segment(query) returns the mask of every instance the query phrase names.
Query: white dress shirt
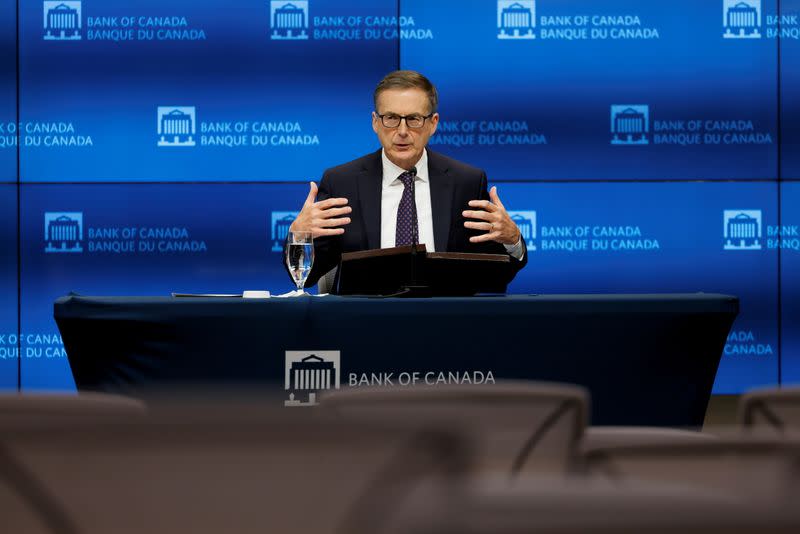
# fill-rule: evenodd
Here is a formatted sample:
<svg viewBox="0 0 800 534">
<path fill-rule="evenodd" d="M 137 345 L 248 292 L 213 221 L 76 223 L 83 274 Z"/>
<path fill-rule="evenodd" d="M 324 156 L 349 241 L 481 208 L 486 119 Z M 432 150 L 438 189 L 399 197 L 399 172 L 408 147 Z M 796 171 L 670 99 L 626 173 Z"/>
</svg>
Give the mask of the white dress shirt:
<svg viewBox="0 0 800 534">
<path fill-rule="evenodd" d="M 382 184 L 381 217 L 381 248 L 390 248 L 395 246 L 397 213 L 404 189 L 404 185 L 398 177 L 406 171 L 390 161 L 383 150 L 382 152 L 383 175 Z M 423 150 L 423 154 L 416 165 L 415 192 L 417 213 L 419 244 L 426 244 L 426 250 L 430 252 L 435 250 L 428 166 L 427 150 Z M 442 248 L 446 248 L 446 244 L 442 244 Z"/>
<path fill-rule="evenodd" d="M 382 151 L 382 165 L 383 169 L 381 211 L 381 237 L 380 244 L 381 248 L 390 248 L 395 246 L 397 213 L 404 189 L 404 185 L 398 177 L 406 171 L 389 160 L 384 151 Z M 427 150 L 425 148 L 421 157 L 416 165 L 415 192 L 417 213 L 419 244 L 425 244 L 428 252 L 436 251 L 434 239 Z M 517 244 L 503 246 L 512 257 L 521 260 L 524 253 L 521 237 Z M 446 243 L 440 244 L 443 251 L 446 247 Z"/>
</svg>

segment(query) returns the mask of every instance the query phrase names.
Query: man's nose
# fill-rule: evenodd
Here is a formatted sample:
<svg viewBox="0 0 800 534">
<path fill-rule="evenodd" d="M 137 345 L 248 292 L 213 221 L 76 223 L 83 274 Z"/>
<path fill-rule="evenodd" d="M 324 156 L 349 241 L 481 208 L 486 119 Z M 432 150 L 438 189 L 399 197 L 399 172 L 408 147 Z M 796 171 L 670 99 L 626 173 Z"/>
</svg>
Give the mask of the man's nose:
<svg viewBox="0 0 800 534">
<path fill-rule="evenodd" d="M 402 118 L 397 128 L 398 135 L 399 134 L 404 136 L 408 134 L 409 130 L 405 118 Z"/>
</svg>

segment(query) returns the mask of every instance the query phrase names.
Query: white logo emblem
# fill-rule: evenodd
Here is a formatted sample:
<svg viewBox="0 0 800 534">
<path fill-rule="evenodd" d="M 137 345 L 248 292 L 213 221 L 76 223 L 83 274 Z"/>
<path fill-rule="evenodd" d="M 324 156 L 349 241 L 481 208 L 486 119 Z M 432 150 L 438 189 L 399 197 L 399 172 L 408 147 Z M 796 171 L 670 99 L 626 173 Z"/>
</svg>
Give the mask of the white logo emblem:
<svg viewBox="0 0 800 534">
<path fill-rule="evenodd" d="M 317 404 L 317 392 L 324 390 L 340 388 L 340 351 L 286 351 L 285 360 L 285 389 L 289 394 L 288 399 L 284 401 L 284 406 L 290 407 L 301 406 L 312 406 Z M 303 401 L 297 397 L 307 394 L 307 400 Z"/>
<path fill-rule="evenodd" d="M 761 250 L 762 224 L 762 210 L 724 210 L 723 214 L 724 232 L 724 250 Z"/>
<path fill-rule="evenodd" d="M 43 1 L 44 28 L 44 40 L 79 40 L 82 38 L 81 33 L 82 26 L 81 7 L 81 1 Z"/>
<path fill-rule="evenodd" d="M 536 37 L 534 31 L 536 25 L 535 6 L 535 0 L 498 0 L 497 7 L 497 15 L 498 39 L 533 39 Z"/>
<path fill-rule="evenodd" d="M 306 0 L 272 0 L 270 3 L 270 11 L 271 39 L 280 40 L 301 40 L 308 39 L 308 7 L 309 2 Z"/>
<path fill-rule="evenodd" d="M 611 105 L 611 132 L 612 134 L 611 145 L 645 145 L 649 144 L 648 134 L 649 132 L 649 107 L 646 105 Z"/>
<path fill-rule="evenodd" d="M 68 253 L 83 252 L 82 244 L 83 236 L 83 216 L 82 212 L 44 212 L 44 227 L 45 253 Z"/>
<path fill-rule="evenodd" d="M 509 214 L 512 220 L 518 227 L 524 240 L 525 240 L 528 251 L 535 251 L 536 249 L 535 240 L 537 236 L 537 228 L 536 211 L 508 211 Z"/>
<path fill-rule="evenodd" d="M 281 252 L 289 231 L 289 227 L 298 215 L 300 212 L 272 212 L 271 217 L 271 250 L 274 252 Z"/>
<path fill-rule="evenodd" d="M 761 37 L 760 29 L 761 27 L 761 0 L 723 0 L 723 26 L 724 30 L 723 37 L 731 39 L 752 39 Z"/>
<path fill-rule="evenodd" d="M 157 109 L 157 121 L 158 143 L 158 147 L 179 146 L 192 147 L 196 145 L 195 139 L 196 129 L 196 114 L 195 107 L 177 106 L 159 106 Z"/>
</svg>

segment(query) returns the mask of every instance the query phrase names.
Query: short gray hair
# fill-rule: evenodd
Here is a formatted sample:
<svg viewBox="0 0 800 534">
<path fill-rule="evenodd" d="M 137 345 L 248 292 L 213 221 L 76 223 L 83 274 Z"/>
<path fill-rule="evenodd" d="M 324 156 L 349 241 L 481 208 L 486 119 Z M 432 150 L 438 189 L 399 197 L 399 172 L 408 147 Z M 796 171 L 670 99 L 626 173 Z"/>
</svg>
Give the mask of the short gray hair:
<svg viewBox="0 0 800 534">
<path fill-rule="evenodd" d="M 418 72 L 409 70 L 397 70 L 388 74 L 379 82 L 374 91 L 374 102 L 375 110 L 377 111 L 378 98 L 381 92 L 391 89 L 404 89 L 417 88 L 423 90 L 427 95 L 429 103 L 429 113 L 436 113 L 438 108 L 438 93 L 434 85 L 425 76 Z"/>
</svg>

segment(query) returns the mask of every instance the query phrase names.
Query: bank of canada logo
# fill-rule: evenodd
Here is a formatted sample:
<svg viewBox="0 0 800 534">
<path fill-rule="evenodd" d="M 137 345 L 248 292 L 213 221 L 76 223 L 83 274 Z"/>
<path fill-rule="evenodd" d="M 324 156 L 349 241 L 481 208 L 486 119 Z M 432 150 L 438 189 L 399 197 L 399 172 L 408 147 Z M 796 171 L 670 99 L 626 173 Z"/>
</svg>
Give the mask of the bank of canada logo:
<svg viewBox="0 0 800 534">
<path fill-rule="evenodd" d="M 611 141 L 611 145 L 645 145 L 649 144 L 649 106 L 645 105 L 611 105 L 611 132 L 612 136 Z"/>
<path fill-rule="evenodd" d="M 723 26 L 724 30 L 723 37 L 731 39 L 752 39 L 761 37 L 761 0 L 723 0 Z"/>
<path fill-rule="evenodd" d="M 270 15 L 271 39 L 280 40 L 301 40 L 308 39 L 308 1 L 300 0 L 272 0 L 270 3 Z"/>
<path fill-rule="evenodd" d="M 82 28 L 81 1 L 43 1 L 44 23 L 44 40 L 80 40 L 82 37 L 81 32 Z"/>
<path fill-rule="evenodd" d="M 317 404 L 317 395 L 320 391 L 340 388 L 340 351 L 285 351 L 285 389 L 288 393 L 288 399 L 284 401 L 284 406 L 290 407 L 299 406 L 312 406 Z"/>
<path fill-rule="evenodd" d="M 196 145 L 195 139 L 196 129 L 196 111 L 194 106 L 159 106 L 157 109 L 157 117 L 158 147 L 192 147 Z"/>
<path fill-rule="evenodd" d="M 762 210 L 724 210 L 723 214 L 724 232 L 724 250 L 761 250 L 762 224 Z"/>
<path fill-rule="evenodd" d="M 535 251 L 536 249 L 535 240 L 537 236 L 537 232 L 536 211 L 509 211 L 509 214 L 512 220 L 520 230 L 522 236 L 525 241 L 528 251 Z"/>
<path fill-rule="evenodd" d="M 83 252 L 82 242 L 83 238 L 83 216 L 82 212 L 44 212 L 44 227 L 45 253 L 78 253 Z"/>
<path fill-rule="evenodd" d="M 284 243 L 288 235 L 289 227 L 298 215 L 300 212 L 272 212 L 271 217 L 271 250 L 274 252 L 282 252 Z"/>
<path fill-rule="evenodd" d="M 536 37 L 534 31 L 536 25 L 535 8 L 535 0 L 498 0 L 497 7 L 497 21 L 498 33 L 497 37 L 500 39 L 533 39 Z"/>
</svg>

